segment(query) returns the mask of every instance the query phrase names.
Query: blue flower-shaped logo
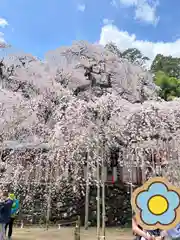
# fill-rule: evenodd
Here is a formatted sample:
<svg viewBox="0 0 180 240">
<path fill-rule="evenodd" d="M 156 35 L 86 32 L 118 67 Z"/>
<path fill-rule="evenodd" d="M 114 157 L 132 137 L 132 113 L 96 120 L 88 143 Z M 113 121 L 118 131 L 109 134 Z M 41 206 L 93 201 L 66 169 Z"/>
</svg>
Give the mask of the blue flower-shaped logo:
<svg viewBox="0 0 180 240">
<path fill-rule="evenodd" d="M 164 229 L 167 229 L 167 226 L 169 226 L 176 222 L 177 222 L 177 212 L 179 211 L 175 211 L 180 207 L 180 196 L 178 192 L 179 191 L 176 191 L 175 187 L 171 188 L 163 181 L 159 178 L 155 178 L 154 181 L 150 180 L 148 185 L 146 182 L 146 184 L 143 188 L 139 188 L 134 197 L 135 205 L 136 205 L 136 209 L 138 209 L 140 220 L 144 225 L 149 226 L 155 226 L 159 228 L 161 227 L 159 226 L 166 226 Z"/>
</svg>

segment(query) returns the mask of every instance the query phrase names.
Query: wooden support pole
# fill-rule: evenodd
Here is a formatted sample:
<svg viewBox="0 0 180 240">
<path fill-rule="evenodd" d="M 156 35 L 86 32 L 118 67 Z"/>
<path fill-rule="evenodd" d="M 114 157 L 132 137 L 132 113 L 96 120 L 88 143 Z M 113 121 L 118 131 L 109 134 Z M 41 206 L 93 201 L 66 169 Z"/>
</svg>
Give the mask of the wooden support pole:
<svg viewBox="0 0 180 240">
<path fill-rule="evenodd" d="M 105 182 L 104 169 L 105 171 L 104 166 L 104 161 L 102 157 L 102 239 L 106 240 L 105 239 L 105 231 L 106 215 L 105 200 Z"/>
<path fill-rule="evenodd" d="M 97 240 L 101 239 L 100 238 L 100 169 L 99 158 L 97 161 L 97 198 L 96 196 L 97 202 Z"/>
<path fill-rule="evenodd" d="M 85 221 L 84 225 L 86 231 L 87 230 L 89 225 L 89 163 L 87 158 L 86 173 L 86 178 L 85 176 L 86 182 L 86 188 L 85 203 Z"/>
<path fill-rule="evenodd" d="M 80 216 L 78 216 L 76 223 L 75 229 L 74 232 L 74 240 L 80 240 L 80 224 L 81 226 Z"/>
</svg>

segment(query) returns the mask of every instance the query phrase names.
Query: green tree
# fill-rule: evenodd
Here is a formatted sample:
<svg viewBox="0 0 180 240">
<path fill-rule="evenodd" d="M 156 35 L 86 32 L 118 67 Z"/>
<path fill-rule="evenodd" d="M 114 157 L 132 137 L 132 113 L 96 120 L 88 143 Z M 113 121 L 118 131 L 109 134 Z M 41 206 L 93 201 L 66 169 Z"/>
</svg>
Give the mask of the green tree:
<svg viewBox="0 0 180 240">
<path fill-rule="evenodd" d="M 169 77 L 166 73 L 162 71 L 158 71 L 155 75 L 154 81 L 161 89 L 159 93 L 159 96 L 165 100 L 167 101 L 171 100 L 175 97 L 180 97 L 180 80 L 174 77 Z"/>
<path fill-rule="evenodd" d="M 155 73 L 159 71 L 162 71 L 170 77 L 174 77 L 179 79 L 180 77 L 180 58 L 174 58 L 171 56 L 163 56 L 162 54 L 158 54 L 155 58 L 151 66 L 151 71 Z"/>
<path fill-rule="evenodd" d="M 134 48 L 130 48 L 122 52 L 120 50 L 116 45 L 117 44 L 115 44 L 111 42 L 112 43 L 109 43 L 104 47 L 108 50 L 113 53 L 117 56 L 121 58 L 125 58 L 126 59 L 130 62 L 134 64 L 137 64 L 143 66 L 146 62 L 147 60 L 148 62 L 149 58 L 143 55 L 138 49 Z"/>
<path fill-rule="evenodd" d="M 127 59 L 129 62 L 134 63 L 135 63 L 142 66 L 143 65 L 149 60 L 149 58 L 143 55 L 138 49 L 134 48 L 130 48 L 126 50 L 122 53 L 122 57 Z"/>
<path fill-rule="evenodd" d="M 122 54 L 118 47 L 116 46 L 117 45 L 111 42 L 107 44 L 106 43 L 105 48 L 111 52 L 116 55 L 116 56 L 121 58 L 122 56 Z"/>
</svg>

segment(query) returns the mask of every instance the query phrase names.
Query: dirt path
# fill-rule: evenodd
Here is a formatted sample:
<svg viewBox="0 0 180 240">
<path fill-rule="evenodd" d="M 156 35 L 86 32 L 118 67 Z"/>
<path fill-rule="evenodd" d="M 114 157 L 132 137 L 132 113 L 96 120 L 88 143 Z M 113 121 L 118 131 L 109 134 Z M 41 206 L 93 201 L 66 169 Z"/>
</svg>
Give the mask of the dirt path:
<svg viewBox="0 0 180 240">
<path fill-rule="evenodd" d="M 39 228 L 27 228 L 23 229 L 15 229 L 14 233 L 13 240 L 61 240 L 59 239 L 66 240 L 74 240 L 74 229 L 72 228 L 51 229 L 47 231 L 43 229 Z M 131 240 L 133 239 L 131 231 L 127 230 L 123 230 L 115 228 L 110 228 L 106 230 L 106 240 Z M 86 231 L 82 229 L 81 232 L 81 240 L 96 240 L 96 230 L 95 228 L 91 228 L 87 231 Z"/>
</svg>

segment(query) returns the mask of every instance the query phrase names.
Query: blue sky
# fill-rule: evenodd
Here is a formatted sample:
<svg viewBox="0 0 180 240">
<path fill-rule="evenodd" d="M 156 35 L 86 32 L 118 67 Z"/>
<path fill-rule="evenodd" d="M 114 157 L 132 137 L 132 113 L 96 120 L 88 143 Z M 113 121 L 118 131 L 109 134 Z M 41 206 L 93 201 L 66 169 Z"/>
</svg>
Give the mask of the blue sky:
<svg viewBox="0 0 180 240">
<path fill-rule="evenodd" d="M 69 45 L 75 40 L 87 40 L 90 42 L 96 42 L 100 40 L 100 43 L 104 44 L 109 41 L 113 41 L 121 48 L 125 48 L 134 46 L 136 47 L 140 46 L 141 50 L 149 56 L 152 57 L 159 51 L 165 54 L 171 54 L 180 56 L 180 51 L 177 47 L 180 49 L 180 27 L 178 23 L 180 19 L 180 0 L 174 0 L 172 1 L 164 0 L 90 0 L 14 0 L 0 0 L 0 26 L 4 26 L 0 30 L 4 35 L 0 37 L 2 42 L 2 38 L 16 49 L 30 53 L 39 57 L 43 57 L 44 53 L 48 51 L 56 48 L 62 45 Z M 2 24 L 2 19 L 6 20 L 8 25 Z M 141 43 L 145 44 L 142 48 Z"/>
</svg>

